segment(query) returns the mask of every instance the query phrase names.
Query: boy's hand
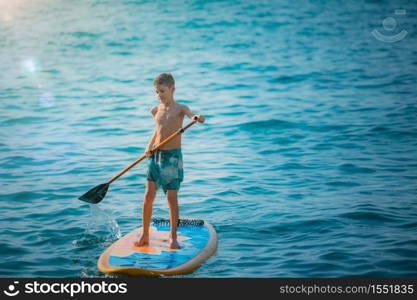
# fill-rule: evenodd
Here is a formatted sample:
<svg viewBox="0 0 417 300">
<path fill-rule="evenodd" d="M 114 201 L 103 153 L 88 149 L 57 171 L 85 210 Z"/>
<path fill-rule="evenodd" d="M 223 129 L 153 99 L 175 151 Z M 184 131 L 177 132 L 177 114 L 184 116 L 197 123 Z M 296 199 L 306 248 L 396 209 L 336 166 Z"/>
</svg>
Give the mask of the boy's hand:
<svg viewBox="0 0 417 300">
<path fill-rule="evenodd" d="M 148 157 L 152 156 L 153 153 L 152 153 L 151 149 L 146 149 L 145 152 L 145 156 Z"/>
<path fill-rule="evenodd" d="M 195 115 L 194 115 L 192 119 L 195 121 L 197 121 L 201 123 L 203 123 L 205 120 L 204 116 L 200 115 L 201 114 L 197 114 Z"/>
</svg>

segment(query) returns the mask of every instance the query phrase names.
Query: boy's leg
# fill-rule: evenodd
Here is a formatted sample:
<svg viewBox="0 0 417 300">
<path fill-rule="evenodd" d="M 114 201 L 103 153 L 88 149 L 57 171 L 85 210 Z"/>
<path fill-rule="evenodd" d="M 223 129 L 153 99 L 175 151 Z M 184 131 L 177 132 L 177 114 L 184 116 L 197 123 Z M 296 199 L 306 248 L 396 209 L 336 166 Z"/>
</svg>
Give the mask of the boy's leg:
<svg viewBox="0 0 417 300">
<path fill-rule="evenodd" d="M 156 192 L 156 183 L 152 181 L 148 180 L 147 179 L 146 186 L 146 187 L 142 209 L 142 216 L 143 230 L 142 234 L 140 238 L 135 244 L 137 246 L 141 246 L 149 244 L 149 230 L 152 213 L 152 209 L 154 198 L 155 200 Z"/>
<path fill-rule="evenodd" d="M 180 248 L 179 244 L 177 240 L 177 224 L 179 216 L 178 201 L 178 190 L 167 190 L 167 199 L 169 207 L 170 227 L 170 248 L 176 249 Z"/>
</svg>

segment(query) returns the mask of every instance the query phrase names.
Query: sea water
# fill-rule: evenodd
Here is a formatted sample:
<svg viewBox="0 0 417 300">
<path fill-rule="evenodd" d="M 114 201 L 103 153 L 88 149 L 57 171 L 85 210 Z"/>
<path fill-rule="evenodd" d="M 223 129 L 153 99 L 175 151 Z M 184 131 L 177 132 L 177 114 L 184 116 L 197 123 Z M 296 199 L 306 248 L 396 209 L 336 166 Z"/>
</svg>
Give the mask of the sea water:
<svg viewBox="0 0 417 300">
<path fill-rule="evenodd" d="M 161 72 L 172 72 L 176 81 L 175 100 L 206 116 L 206 123 L 194 125 L 183 136 L 185 178 L 180 191 L 180 216 L 203 219 L 211 223 L 218 232 L 219 246 L 215 255 L 188 277 L 417 277 L 417 271 L 417 123 L 417 92 L 416 3 L 407 1 L 272 1 L 194 1 L 28 0 L 12 1 L 0 0 L 0 277 L 80 277 L 103 276 L 96 268 L 97 258 L 111 243 L 141 224 L 141 205 L 146 177 L 146 163 L 141 163 L 112 184 L 105 199 L 95 207 L 76 199 L 95 185 L 105 182 L 142 155 L 155 126 L 149 111 L 157 103 L 152 80 Z M 160 191 L 154 205 L 154 216 L 168 217 L 168 209 L 164 194 Z"/>
</svg>

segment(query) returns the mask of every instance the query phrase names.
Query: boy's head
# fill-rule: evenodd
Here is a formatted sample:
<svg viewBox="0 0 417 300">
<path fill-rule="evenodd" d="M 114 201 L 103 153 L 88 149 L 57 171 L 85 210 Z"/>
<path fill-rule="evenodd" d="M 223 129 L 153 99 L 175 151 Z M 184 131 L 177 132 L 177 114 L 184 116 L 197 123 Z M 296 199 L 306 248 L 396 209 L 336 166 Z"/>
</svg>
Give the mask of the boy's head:
<svg viewBox="0 0 417 300">
<path fill-rule="evenodd" d="M 162 73 L 155 78 L 154 82 L 154 86 L 164 85 L 168 87 L 175 87 L 175 82 L 173 76 L 169 73 Z"/>
<path fill-rule="evenodd" d="M 173 94 L 175 90 L 175 83 L 174 79 L 172 75 L 168 73 L 162 73 L 155 78 L 154 83 L 155 90 L 157 94 L 160 101 L 164 103 L 173 99 Z"/>
</svg>

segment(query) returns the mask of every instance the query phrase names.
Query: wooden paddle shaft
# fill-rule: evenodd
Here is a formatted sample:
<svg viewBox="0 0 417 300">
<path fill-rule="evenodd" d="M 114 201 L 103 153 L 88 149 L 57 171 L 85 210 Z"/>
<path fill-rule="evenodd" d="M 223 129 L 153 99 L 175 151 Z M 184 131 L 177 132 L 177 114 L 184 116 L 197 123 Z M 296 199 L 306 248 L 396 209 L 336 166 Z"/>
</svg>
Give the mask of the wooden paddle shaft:
<svg viewBox="0 0 417 300">
<path fill-rule="evenodd" d="M 198 121 L 194 120 L 191 122 L 186 126 L 179 129 L 151 150 L 154 151 L 158 149 L 170 141 L 178 135 L 182 133 Z M 146 157 L 145 153 L 144 155 L 130 165 L 112 178 L 106 183 L 110 184 L 120 177 L 128 171 L 133 167 L 146 158 Z"/>
</svg>

